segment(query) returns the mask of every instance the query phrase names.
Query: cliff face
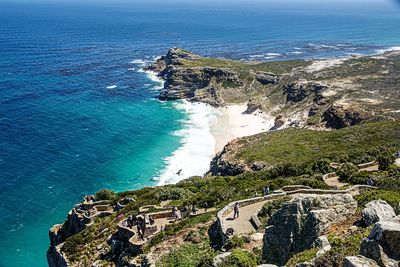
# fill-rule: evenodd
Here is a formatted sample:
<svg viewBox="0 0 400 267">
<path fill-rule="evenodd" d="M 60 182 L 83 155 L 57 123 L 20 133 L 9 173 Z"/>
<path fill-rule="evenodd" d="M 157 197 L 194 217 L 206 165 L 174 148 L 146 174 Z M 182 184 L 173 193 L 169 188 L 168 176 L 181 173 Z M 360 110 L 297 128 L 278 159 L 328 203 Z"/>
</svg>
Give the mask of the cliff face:
<svg viewBox="0 0 400 267">
<path fill-rule="evenodd" d="M 378 57 L 356 57 L 344 59 L 338 64 L 331 65 L 328 60 L 317 60 L 313 61 L 299 60 L 261 63 L 236 61 L 203 57 L 178 48 L 171 48 L 167 54 L 145 69 L 157 72 L 165 81 L 164 89 L 160 92 L 159 99 L 164 100 L 187 99 L 191 101 L 200 101 L 216 106 L 222 106 L 230 103 L 245 102 L 249 103 L 249 112 L 255 109 L 260 109 L 298 126 L 341 128 L 358 124 L 369 121 L 399 118 L 400 114 L 397 110 L 400 105 L 399 91 L 397 85 L 400 80 L 399 73 L 400 57 L 398 52 L 387 53 Z"/>
</svg>

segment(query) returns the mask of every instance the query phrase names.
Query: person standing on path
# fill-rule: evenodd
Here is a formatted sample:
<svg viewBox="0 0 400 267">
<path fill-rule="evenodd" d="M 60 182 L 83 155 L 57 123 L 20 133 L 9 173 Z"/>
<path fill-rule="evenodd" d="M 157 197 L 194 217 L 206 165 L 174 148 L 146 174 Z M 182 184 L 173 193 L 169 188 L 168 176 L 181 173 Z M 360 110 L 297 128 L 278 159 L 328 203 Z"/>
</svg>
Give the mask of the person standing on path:
<svg viewBox="0 0 400 267">
<path fill-rule="evenodd" d="M 239 209 L 240 207 L 238 202 L 236 202 L 234 206 L 234 212 L 233 219 L 235 219 L 239 217 Z"/>
</svg>

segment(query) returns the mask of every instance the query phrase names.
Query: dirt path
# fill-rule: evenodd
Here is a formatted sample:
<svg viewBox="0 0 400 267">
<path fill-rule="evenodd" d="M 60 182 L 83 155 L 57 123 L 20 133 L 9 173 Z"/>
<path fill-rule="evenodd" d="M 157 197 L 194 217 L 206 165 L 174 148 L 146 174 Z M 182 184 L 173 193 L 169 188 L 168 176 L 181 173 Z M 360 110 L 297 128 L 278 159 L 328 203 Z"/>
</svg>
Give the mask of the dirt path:
<svg viewBox="0 0 400 267">
<path fill-rule="evenodd" d="M 343 183 L 339 181 L 339 177 L 337 176 L 333 176 L 335 177 L 332 177 L 325 179 L 325 182 L 328 186 L 339 189 L 340 188 L 344 187 L 344 186 L 348 185 L 347 183 Z"/>
</svg>

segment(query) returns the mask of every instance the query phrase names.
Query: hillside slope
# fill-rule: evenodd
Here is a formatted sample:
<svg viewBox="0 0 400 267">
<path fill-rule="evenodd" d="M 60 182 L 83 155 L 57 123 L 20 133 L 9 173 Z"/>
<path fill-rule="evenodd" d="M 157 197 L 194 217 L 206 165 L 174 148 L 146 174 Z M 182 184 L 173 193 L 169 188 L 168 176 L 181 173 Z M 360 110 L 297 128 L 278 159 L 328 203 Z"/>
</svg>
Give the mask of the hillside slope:
<svg viewBox="0 0 400 267">
<path fill-rule="evenodd" d="M 221 106 L 232 103 L 249 103 L 247 112 L 251 113 L 259 109 L 277 117 L 288 125 L 315 125 L 333 128 L 341 128 L 361 123 L 366 121 L 393 120 L 400 117 L 400 94 L 398 86 L 400 79 L 400 52 L 390 52 L 377 56 L 356 56 L 342 59 L 320 60 L 298 60 L 267 62 L 248 62 L 202 57 L 185 50 L 177 48 L 171 48 L 168 53 L 146 69 L 157 72 L 165 81 L 165 85 L 159 97 L 163 100 L 176 99 L 187 99 L 191 101 L 200 101 L 216 106 Z"/>
</svg>

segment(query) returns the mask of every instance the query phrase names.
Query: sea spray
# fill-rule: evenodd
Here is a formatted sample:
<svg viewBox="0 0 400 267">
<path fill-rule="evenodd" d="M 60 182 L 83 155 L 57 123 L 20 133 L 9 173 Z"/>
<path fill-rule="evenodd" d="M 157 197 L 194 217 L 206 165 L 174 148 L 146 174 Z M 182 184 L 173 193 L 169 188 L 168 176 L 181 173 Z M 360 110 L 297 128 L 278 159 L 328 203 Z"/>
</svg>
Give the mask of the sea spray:
<svg viewBox="0 0 400 267">
<path fill-rule="evenodd" d="M 183 145 L 171 155 L 165 159 L 166 167 L 156 179 L 158 180 L 158 184 L 161 185 L 179 182 L 181 180 L 192 176 L 201 175 L 208 171 L 210 162 L 214 154 L 215 140 L 209 129 L 213 123 L 216 123 L 217 115 L 215 109 L 208 105 L 203 103 L 192 103 L 186 100 L 176 101 L 175 107 L 179 110 L 181 110 L 187 114 L 187 119 L 182 121 L 182 126 L 183 128 L 175 132 L 175 135 L 180 136 L 182 139 L 181 144 Z"/>
</svg>

